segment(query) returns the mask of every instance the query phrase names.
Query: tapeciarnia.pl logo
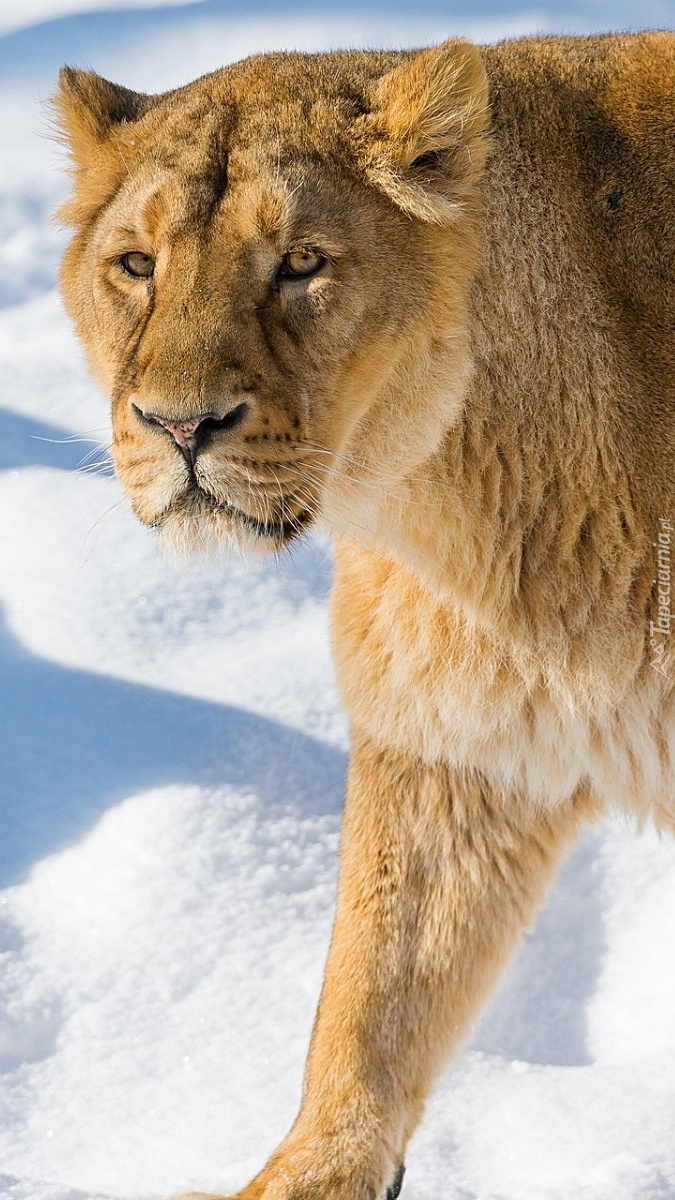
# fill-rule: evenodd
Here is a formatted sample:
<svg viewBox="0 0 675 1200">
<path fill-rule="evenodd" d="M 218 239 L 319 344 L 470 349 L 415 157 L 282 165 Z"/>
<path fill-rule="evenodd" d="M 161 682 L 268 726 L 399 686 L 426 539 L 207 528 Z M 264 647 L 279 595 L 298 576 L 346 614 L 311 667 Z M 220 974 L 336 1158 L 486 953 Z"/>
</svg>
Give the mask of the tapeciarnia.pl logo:
<svg viewBox="0 0 675 1200">
<path fill-rule="evenodd" d="M 670 519 L 662 518 L 659 523 L 660 527 L 657 537 L 657 541 L 653 543 L 657 553 L 657 575 L 654 581 L 657 591 L 657 605 L 656 620 L 650 622 L 651 667 L 666 677 L 671 656 L 668 650 L 672 622 L 675 616 L 671 610 L 672 591 L 671 582 L 671 556 L 672 526 Z"/>
</svg>

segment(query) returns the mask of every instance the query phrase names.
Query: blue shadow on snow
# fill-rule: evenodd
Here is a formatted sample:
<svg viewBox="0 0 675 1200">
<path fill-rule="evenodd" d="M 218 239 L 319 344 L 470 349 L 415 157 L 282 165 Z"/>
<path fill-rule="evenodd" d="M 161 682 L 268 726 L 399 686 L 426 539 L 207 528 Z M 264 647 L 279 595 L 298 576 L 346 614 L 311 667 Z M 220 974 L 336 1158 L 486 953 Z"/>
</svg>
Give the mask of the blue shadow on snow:
<svg viewBox="0 0 675 1200">
<path fill-rule="evenodd" d="M 0 469 L 9 470 L 32 466 L 47 466 L 69 471 L 76 470 L 86 461 L 93 459 L 98 464 L 97 473 L 113 475 L 112 464 L 104 448 L 99 446 L 95 439 L 73 436 L 60 427 L 20 415 L 6 409 L 0 409 Z"/>
<path fill-rule="evenodd" d="M 254 791 L 266 806 L 293 803 L 310 812 L 336 812 L 341 805 L 346 764 L 345 756 L 335 748 L 264 717 L 233 708 L 53 664 L 26 651 L 8 629 L 0 614 L 0 666 L 4 698 L 0 720 L 0 830 L 0 887 L 20 881 L 35 862 L 81 837 L 110 806 L 141 790 L 173 783 L 195 783 L 207 786 L 230 785 Z"/>
</svg>

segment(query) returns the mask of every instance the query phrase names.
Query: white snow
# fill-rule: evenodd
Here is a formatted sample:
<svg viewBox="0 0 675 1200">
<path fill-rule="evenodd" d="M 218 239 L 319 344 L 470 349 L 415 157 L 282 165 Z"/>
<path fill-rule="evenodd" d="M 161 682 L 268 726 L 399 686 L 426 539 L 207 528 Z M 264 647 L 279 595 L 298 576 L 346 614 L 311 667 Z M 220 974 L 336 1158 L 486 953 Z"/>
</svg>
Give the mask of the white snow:
<svg viewBox="0 0 675 1200">
<path fill-rule="evenodd" d="M 66 189 L 43 105 L 62 61 L 84 64 L 146 91 L 170 86 L 260 48 L 422 44 L 458 32 L 484 39 L 527 32 L 675 24 L 673 2 L 619 0 L 509 9 L 503 0 L 460 4 L 450 15 L 441 0 L 353 9 L 257 3 L 105 8 L 91 0 L 5 0 L 0 6 L 0 663 L 3 685 L 0 733 L 0 1200 L 157 1200 L 185 1187 L 236 1189 L 260 1166 L 293 1117 L 331 922 L 347 733 L 334 688 L 326 633 L 331 548 L 310 540 L 281 562 L 171 561 L 159 557 L 150 535 L 135 524 L 106 465 L 107 411 L 87 375 L 53 287 L 63 235 L 49 220 Z M 565 869 L 548 905 L 463 1054 L 442 1078 L 409 1155 L 404 1197 L 423 1200 L 675 1200 L 675 845 L 615 823 L 590 832 Z"/>
</svg>

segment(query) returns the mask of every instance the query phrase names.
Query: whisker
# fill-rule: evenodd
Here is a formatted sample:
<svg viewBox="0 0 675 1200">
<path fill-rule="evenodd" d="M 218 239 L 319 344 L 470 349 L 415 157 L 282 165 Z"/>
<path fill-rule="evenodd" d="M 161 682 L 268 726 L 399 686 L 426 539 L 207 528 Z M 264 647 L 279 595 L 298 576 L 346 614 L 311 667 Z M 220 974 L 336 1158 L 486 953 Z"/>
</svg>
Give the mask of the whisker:
<svg viewBox="0 0 675 1200">
<path fill-rule="evenodd" d="M 286 523 L 285 515 L 286 511 L 286 507 L 284 493 L 279 479 L 274 470 L 270 468 L 277 485 L 280 499 L 280 522 L 283 527 Z"/>
<path fill-rule="evenodd" d="M 318 511 L 316 498 L 299 487 L 294 494 L 304 501 L 308 510 L 315 519 L 320 519 L 329 529 L 333 520 L 333 515 L 336 515 L 348 524 L 346 528 L 336 530 L 344 534 L 349 533 L 355 540 L 360 541 L 352 531 L 358 530 L 376 542 L 377 538 L 375 530 L 371 527 L 366 526 L 356 520 L 353 515 L 340 506 L 332 505 L 330 515 L 322 512 L 319 505 Z M 373 549 L 372 542 L 369 548 Z M 311 480 L 307 481 L 311 486 Z M 360 544 L 366 545 L 361 541 Z"/>
<path fill-rule="evenodd" d="M 440 511 L 442 507 L 443 497 L 439 495 L 430 497 L 418 496 L 410 499 L 403 494 L 395 494 L 381 485 L 346 474 L 341 470 L 332 468 L 326 464 L 316 462 L 311 468 L 318 473 L 323 473 L 324 481 L 332 479 L 341 481 L 349 487 L 367 489 L 376 497 L 383 501 L 389 500 L 395 503 L 411 503 L 420 508 L 425 508 Z"/>
<path fill-rule="evenodd" d="M 73 434 L 60 437 L 50 437 L 34 434 L 29 435 L 33 440 L 37 440 L 48 443 L 55 444 L 92 443 L 102 444 L 99 438 L 91 437 L 84 434 Z M 95 433 L 107 432 L 107 430 L 101 429 L 86 432 Z"/>
<path fill-rule="evenodd" d="M 97 455 L 102 455 L 112 463 L 111 447 L 101 443 L 97 443 L 92 449 L 82 456 L 77 465 L 78 468 L 86 464 Z"/>
<path fill-rule="evenodd" d="M 100 461 L 87 464 L 83 466 L 79 466 L 75 469 L 75 473 L 81 476 L 97 476 L 111 478 L 114 474 L 114 467 L 110 459 L 105 459 Z"/>
<path fill-rule="evenodd" d="M 403 474 L 396 474 L 385 472 L 378 468 L 374 468 L 364 461 L 359 459 L 352 455 L 346 455 L 329 449 L 313 442 L 309 439 L 301 439 L 298 443 L 301 447 L 306 447 L 316 453 L 328 456 L 332 459 L 336 459 L 354 468 L 360 472 L 366 472 L 375 478 L 403 484 L 409 482 L 418 483 L 430 486 L 435 486 L 435 481 L 426 477 Z"/>
<path fill-rule="evenodd" d="M 323 471 L 326 477 L 331 477 L 341 480 L 351 487 L 368 489 L 384 499 L 389 499 L 395 502 L 409 502 L 404 490 L 415 481 L 414 477 L 400 478 L 396 480 L 398 492 L 391 491 L 386 485 L 384 475 L 380 480 L 375 472 L 371 472 L 372 480 L 365 479 L 355 474 L 348 474 L 337 466 L 319 462 L 314 462 L 313 467 L 318 471 Z M 415 495 L 413 502 L 419 507 L 428 507 L 440 510 L 444 499 L 443 494 L 437 491 L 433 496 Z M 428 488 L 434 486 L 431 480 L 416 480 Z M 325 454 L 333 454 L 329 450 Z"/>
<path fill-rule="evenodd" d="M 473 492 L 464 486 L 460 478 L 454 477 L 451 484 L 425 477 L 413 475 L 407 475 L 393 476 L 380 471 L 359 460 L 352 456 L 341 455 L 317 444 L 314 448 L 315 453 L 337 459 L 358 470 L 362 470 L 367 473 L 375 480 L 390 480 L 401 486 L 408 484 L 418 484 L 427 488 L 433 488 L 440 501 L 450 493 L 450 487 L 459 499 L 471 499 Z M 298 445 L 313 446 L 310 441 L 303 439 Z M 351 480 L 356 477 L 350 475 L 346 477 Z M 424 503 L 416 497 L 416 502 Z M 362 480 L 365 487 L 366 481 Z"/>
<path fill-rule="evenodd" d="M 317 515 L 321 522 L 327 529 L 350 537 L 360 545 L 369 550 L 380 548 L 386 550 L 382 543 L 381 537 L 376 530 L 355 519 L 354 515 L 345 508 L 344 502 L 336 504 L 333 500 L 329 513 L 319 510 Z M 436 571 L 438 563 L 432 557 L 420 551 L 419 547 L 410 542 L 410 549 L 414 554 L 417 561 L 427 563 L 430 569 Z M 358 530 L 371 541 L 365 543 L 362 537 L 357 536 L 354 530 Z M 311 484 L 312 480 L 306 480 Z"/>
<path fill-rule="evenodd" d="M 126 502 L 126 497 L 122 497 L 108 507 L 96 520 L 91 526 L 87 532 L 84 539 L 80 559 L 80 566 L 85 565 L 89 560 L 89 555 L 88 546 L 94 534 L 98 529 L 101 533 L 100 527 L 105 520 L 109 520 L 112 514 Z"/>
</svg>

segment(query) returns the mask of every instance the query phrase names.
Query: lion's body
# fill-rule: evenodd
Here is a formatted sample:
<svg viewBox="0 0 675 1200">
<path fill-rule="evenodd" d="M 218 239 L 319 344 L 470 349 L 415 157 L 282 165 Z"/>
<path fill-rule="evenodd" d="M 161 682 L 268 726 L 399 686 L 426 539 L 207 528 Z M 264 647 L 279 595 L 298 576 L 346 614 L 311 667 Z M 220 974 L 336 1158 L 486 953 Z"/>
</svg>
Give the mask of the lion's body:
<svg viewBox="0 0 675 1200">
<path fill-rule="evenodd" d="M 94 367 L 112 395 L 116 467 L 140 517 L 190 549 L 223 537 L 278 549 L 319 515 L 337 538 L 333 620 L 336 663 L 353 734 L 338 913 L 299 1117 L 285 1144 L 243 1196 L 248 1200 L 369 1200 L 391 1180 L 440 1060 L 461 1037 L 531 917 L 581 820 L 612 804 L 675 829 L 675 663 L 671 659 L 671 552 L 675 528 L 675 34 L 593 39 L 536 39 L 477 50 L 462 42 L 419 54 L 288 55 L 248 60 L 162 98 L 139 97 L 90 76 L 66 71 L 60 101 L 79 174 L 67 216 L 78 228 L 64 265 L 64 291 Z"/>
<path fill-rule="evenodd" d="M 383 545 L 394 544 L 414 572 L 346 544 L 337 557 L 336 636 L 349 712 L 375 736 L 408 751 L 477 768 L 494 784 L 544 805 L 564 800 L 587 778 L 603 802 L 675 821 L 675 698 L 672 679 L 656 671 L 650 635 L 660 532 L 673 523 L 675 493 L 675 35 L 650 39 L 541 40 L 507 44 L 484 52 L 493 91 L 492 150 L 484 173 L 486 261 L 474 284 L 470 322 L 473 369 L 461 419 L 448 433 L 428 487 L 419 482 L 405 487 L 406 518 L 385 507 L 379 531 Z M 363 525 L 374 518 L 364 507 Z"/>
</svg>

